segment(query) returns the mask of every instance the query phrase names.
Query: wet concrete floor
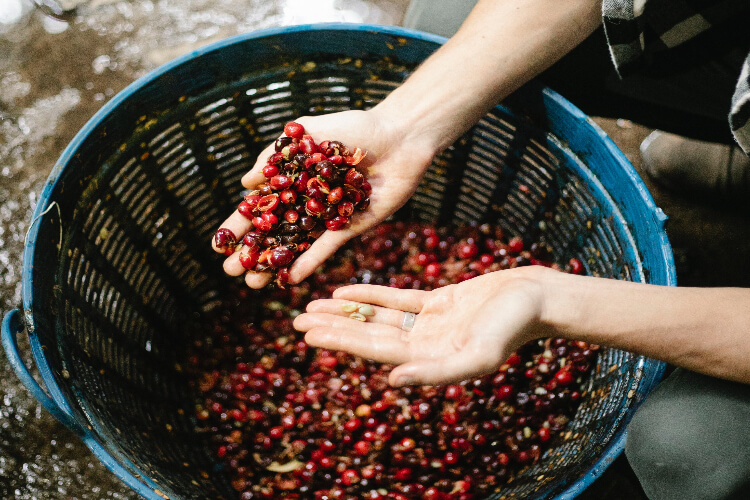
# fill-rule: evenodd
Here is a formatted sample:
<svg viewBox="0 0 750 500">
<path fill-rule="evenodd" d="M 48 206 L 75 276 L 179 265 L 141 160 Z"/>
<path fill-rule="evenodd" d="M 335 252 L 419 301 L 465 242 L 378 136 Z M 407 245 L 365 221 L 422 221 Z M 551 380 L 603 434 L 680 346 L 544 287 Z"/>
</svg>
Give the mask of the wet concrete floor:
<svg viewBox="0 0 750 500">
<path fill-rule="evenodd" d="M 23 240 L 44 181 L 62 150 L 89 118 L 118 91 L 149 70 L 185 52 L 230 35 L 273 26 L 322 21 L 343 21 L 397 24 L 402 20 L 408 0 L 283 0 L 196 0 L 92 1 L 64 0 L 63 6 L 79 5 L 77 11 L 60 21 L 41 14 L 30 0 L 0 0 L 0 311 L 5 312 L 19 306 Z M 138 496 L 107 471 L 75 436 L 40 407 L 18 381 L 4 357 L 0 358 L 0 498 L 31 499 L 134 499 Z M 670 216 L 668 230 L 678 261 L 678 277 L 682 285 L 711 286 L 747 286 L 750 282 L 750 226 L 747 212 L 704 204 L 667 193 L 646 180 L 658 205 Z M 581 498 L 644 498 L 623 457 Z M 636 166 L 640 168 L 638 146 L 649 130 L 626 122 L 600 119 L 600 123 Z"/>
</svg>

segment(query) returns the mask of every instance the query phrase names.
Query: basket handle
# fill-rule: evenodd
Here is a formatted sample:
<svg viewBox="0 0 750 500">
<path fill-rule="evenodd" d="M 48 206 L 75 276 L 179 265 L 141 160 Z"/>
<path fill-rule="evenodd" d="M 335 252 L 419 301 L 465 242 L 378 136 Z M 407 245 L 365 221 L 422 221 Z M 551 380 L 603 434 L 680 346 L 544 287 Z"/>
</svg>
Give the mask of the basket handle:
<svg viewBox="0 0 750 500">
<path fill-rule="evenodd" d="M 24 327 L 19 309 L 14 309 L 6 314 L 2 323 L 2 345 L 9 363 L 21 381 L 40 404 L 58 420 L 71 430 L 77 434 L 81 435 L 85 432 L 69 411 L 58 405 L 46 391 L 35 380 L 26 366 L 19 352 L 17 337 L 18 332 L 22 331 Z"/>
<path fill-rule="evenodd" d="M 90 429 L 80 424 L 69 410 L 61 406 L 37 383 L 26 366 L 19 352 L 17 340 L 17 334 L 24 329 L 22 314 L 18 309 L 14 309 L 5 315 L 2 324 L 2 344 L 11 366 L 21 381 L 42 406 L 63 424 L 77 435 L 103 464 L 130 487 L 148 500 L 162 500 L 167 497 L 161 490 L 159 485 L 140 474 L 134 474 L 131 470 L 137 470 L 133 464 L 121 457 L 117 459 L 103 446 L 96 439 Z M 125 462 L 130 468 L 125 467 L 121 462 Z"/>
</svg>

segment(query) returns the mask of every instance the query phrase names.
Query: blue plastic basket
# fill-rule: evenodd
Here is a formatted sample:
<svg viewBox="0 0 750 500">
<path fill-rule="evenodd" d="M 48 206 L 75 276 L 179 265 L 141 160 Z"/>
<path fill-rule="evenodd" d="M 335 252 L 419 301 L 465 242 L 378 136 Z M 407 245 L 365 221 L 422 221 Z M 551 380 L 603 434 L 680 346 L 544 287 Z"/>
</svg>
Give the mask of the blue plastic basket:
<svg viewBox="0 0 750 500">
<path fill-rule="evenodd" d="M 3 346 L 19 377 L 46 409 L 79 435 L 105 465 L 145 498 L 232 498 L 231 486 L 195 433 L 194 400 L 181 367 L 185 357 L 182 329 L 196 315 L 217 305 L 228 282 L 220 271 L 220 259 L 206 245 L 216 227 L 233 208 L 241 189 L 239 179 L 253 164 L 262 147 L 278 135 L 286 121 L 301 115 L 369 108 L 381 100 L 442 43 L 445 39 L 394 27 L 333 24 L 276 29 L 234 37 L 186 55 L 146 75 L 113 98 L 88 123 L 65 150 L 45 185 L 25 247 L 23 271 L 23 311 L 9 312 L 2 325 Z M 446 222 L 485 221 L 500 223 L 509 233 L 547 242 L 561 261 L 578 256 L 592 275 L 674 286 L 673 258 L 663 227 L 665 219 L 627 159 L 594 123 L 556 93 L 531 83 L 494 109 L 453 146 L 438 156 L 409 204 L 396 215 L 403 219 Z M 637 406 L 662 376 L 663 364 L 626 352 L 604 349 L 566 440 L 496 494 L 496 498 L 574 498 L 603 471 L 623 449 L 626 426 Z M 45 391 L 34 381 L 19 355 L 15 335 L 25 329 Z"/>
</svg>

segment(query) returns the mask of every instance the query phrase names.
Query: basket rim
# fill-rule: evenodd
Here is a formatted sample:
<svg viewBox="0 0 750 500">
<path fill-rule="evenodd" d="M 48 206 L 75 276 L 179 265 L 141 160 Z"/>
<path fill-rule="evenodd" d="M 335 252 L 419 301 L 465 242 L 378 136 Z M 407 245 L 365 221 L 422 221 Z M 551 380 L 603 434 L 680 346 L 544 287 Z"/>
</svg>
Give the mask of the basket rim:
<svg viewBox="0 0 750 500">
<path fill-rule="evenodd" d="M 314 31 L 339 31 L 368 32 L 401 36 L 442 45 L 447 41 L 445 37 L 397 26 L 349 23 L 319 23 L 290 26 L 273 27 L 236 35 L 210 44 L 185 54 L 150 71 L 127 86 L 97 111 L 77 133 L 61 154 L 48 176 L 33 214 L 24 247 L 22 269 L 22 294 L 23 314 L 33 357 L 40 375 L 54 402 L 67 414 L 73 414 L 73 408 L 60 390 L 39 338 L 35 331 L 33 293 L 34 285 L 34 262 L 39 225 L 35 223 L 51 206 L 52 196 L 56 191 L 63 172 L 80 147 L 89 137 L 94 129 L 111 113 L 131 98 L 134 93 L 160 77 L 200 56 L 240 43 L 255 39 L 292 33 Z M 674 260 L 664 227 L 666 217 L 661 209 L 657 207 L 650 193 L 630 162 L 603 130 L 586 115 L 556 92 L 546 87 L 542 91 L 545 97 L 572 114 L 575 120 L 594 133 L 621 167 L 638 193 L 651 223 L 655 224 L 655 236 L 660 242 L 665 273 L 663 285 L 676 286 Z M 74 430 L 103 464 L 135 491 L 149 500 L 161 500 L 165 498 L 155 492 L 166 489 L 153 481 L 139 468 L 122 456 L 115 457 L 109 448 L 102 444 L 94 430 L 86 425 Z M 554 497 L 558 499 L 573 499 L 602 474 L 606 468 L 623 452 L 627 429 L 623 427 L 619 436 L 611 441 L 587 471 Z M 666 364 L 641 357 L 638 367 L 650 366 L 652 377 L 644 382 L 647 393 L 661 380 Z"/>
</svg>

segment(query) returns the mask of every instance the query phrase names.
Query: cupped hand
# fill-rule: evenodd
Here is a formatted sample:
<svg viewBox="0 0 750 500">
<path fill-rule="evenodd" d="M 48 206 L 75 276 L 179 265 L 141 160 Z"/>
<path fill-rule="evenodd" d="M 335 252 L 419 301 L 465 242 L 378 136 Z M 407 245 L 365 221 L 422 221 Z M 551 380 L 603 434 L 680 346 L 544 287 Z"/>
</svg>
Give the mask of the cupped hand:
<svg viewBox="0 0 750 500">
<path fill-rule="evenodd" d="M 353 285 L 340 288 L 334 292 L 333 298 L 311 302 L 306 312 L 295 319 L 294 327 L 306 333 L 305 340 L 312 345 L 334 350 L 342 350 L 377 361 L 397 365 L 389 376 L 389 382 L 395 386 L 418 384 L 439 385 L 464 380 L 494 372 L 518 348 L 526 342 L 545 334 L 542 318 L 544 295 L 539 273 L 553 272 L 529 267 L 487 274 L 458 284 L 429 291 L 401 290 L 375 285 Z M 352 302 L 374 305 L 375 314 L 365 322 L 349 318 L 341 305 Z M 401 328 L 405 312 L 416 313 L 416 320 L 410 332 Z"/>
<path fill-rule="evenodd" d="M 356 147 L 366 151 L 366 156 L 359 165 L 367 169 L 367 179 L 372 187 L 369 208 L 362 212 L 356 212 L 348 226 L 338 231 L 325 231 L 313 244 L 310 249 L 299 256 L 290 268 L 290 282 L 297 283 L 309 275 L 348 240 L 382 221 L 406 203 L 417 187 L 424 171 L 429 164 L 435 152 L 426 142 L 410 138 L 387 117 L 381 116 L 376 110 L 362 111 L 353 110 L 328 115 L 301 118 L 295 121 L 303 125 L 307 134 L 311 135 L 316 142 L 336 139 L 352 149 Z M 273 152 L 273 145 L 269 145 L 259 156 L 254 167 L 241 179 L 245 188 L 251 189 L 266 180 L 262 172 L 268 158 Z M 235 210 L 220 226 L 229 229 L 240 239 L 251 229 L 251 222 Z M 246 271 L 239 261 L 239 254 L 235 253 L 224 261 L 224 270 L 229 275 L 238 276 Z M 271 280 L 271 274 L 248 272 L 245 280 L 251 288 L 261 288 Z M 221 253 L 214 243 L 214 250 Z"/>
</svg>

